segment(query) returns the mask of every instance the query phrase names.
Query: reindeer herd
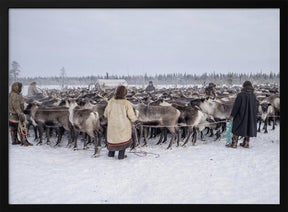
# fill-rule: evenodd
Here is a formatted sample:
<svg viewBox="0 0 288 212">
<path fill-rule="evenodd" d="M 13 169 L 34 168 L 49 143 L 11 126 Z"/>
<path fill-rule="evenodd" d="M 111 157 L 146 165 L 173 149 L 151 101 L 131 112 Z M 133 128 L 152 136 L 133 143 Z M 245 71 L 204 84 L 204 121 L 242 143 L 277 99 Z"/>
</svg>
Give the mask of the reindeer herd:
<svg viewBox="0 0 288 212">
<path fill-rule="evenodd" d="M 167 142 L 167 137 L 171 137 L 167 148 L 171 149 L 176 140 L 177 146 L 186 146 L 191 139 L 193 145 L 197 145 L 197 137 L 204 141 L 206 136 L 212 137 L 215 136 L 215 140 L 220 139 L 222 134 L 226 129 L 226 120 L 230 115 L 237 93 L 241 91 L 241 87 L 235 87 L 230 88 L 222 87 L 216 89 L 217 98 L 213 98 L 206 96 L 203 88 L 196 87 L 159 89 L 152 93 L 147 93 L 144 89 L 134 88 L 128 88 L 127 98 L 132 104 L 136 115 L 141 122 L 141 126 L 133 127 L 132 137 L 134 142 L 130 148 L 134 148 L 139 145 L 148 145 L 148 139 L 159 137 L 157 145 Z M 50 137 L 55 130 L 57 138 L 56 146 L 62 142 L 62 137 L 66 135 L 68 140 L 67 147 L 73 147 L 76 151 L 78 147 L 77 141 L 80 134 L 83 142 L 83 149 L 87 149 L 89 143 L 94 143 L 95 157 L 103 145 L 106 145 L 106 134 L 107 120 L 103 115 L 108 100 L 114 95 L 114 89 L 99 90 L 97 89 L 92 90 L 84 88 L 68 89 L 64 91 L 54 90 L 44 90 L 43 95 L 39 95 L 32 98 L 25 98 L 25 111 L 28 131 L 34 130 L 35 139 L 38 145 L 43 144 L 43 134 L 46 133 L 46 143 L 50 144 Z M 263 133 L 268 133 L 267 125 L 272 121 L 273 125 L 271 131 L 275 129 L 276 122 L 280 120 L 280 93 L 277 88 L 255 86 L 255 93 L 257 98 L 258 116 L 258 132 L 261 132 L 261 123 L 264 122 Z"/>
</svg>

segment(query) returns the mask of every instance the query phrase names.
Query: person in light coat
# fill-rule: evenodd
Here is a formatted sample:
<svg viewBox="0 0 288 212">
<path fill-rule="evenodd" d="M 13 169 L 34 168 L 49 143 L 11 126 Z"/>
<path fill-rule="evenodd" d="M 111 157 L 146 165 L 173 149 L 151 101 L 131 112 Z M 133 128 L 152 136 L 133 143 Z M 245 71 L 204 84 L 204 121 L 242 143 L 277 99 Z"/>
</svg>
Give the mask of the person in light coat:
<svg viewBox="0 0 288 212">
<path fill-rule="evenodd" d="M 39 90 L 36 86 L 36 82 L 32 82 L 29 86 L 28 90 L 28 94 L 27 97 L 35 97 L 36 95 L 40 95 L 42 94 L 40 90 L 39 92 Z"/>
<path fill-rule="evenodd" d="M 20 144 L 25 146 L 29 146 L 32 145 L 27 139 L 26 135 L 24 131 L 19 131 L 20 133 L 21 143 L 18 139 L 17 132 L 18 134 L 18 128 L 21 123 L 21 125 L 25 122 L 26 118 L 24 114 L 24 99 L 21 93 L 22 91 L 22 83 L 18 82 L 16 82 L 12 84 L 12 88 L 10 93 L 9 94 L 8 104 L 9 118 L 9 122 L 10 130 L 11 134 L 12 144 Z"/>
<path fill-rule="evenodd" d="M 132 143 L 132 127 L 131 122 L 136 122 L 137 125 L 139 123 L 135 114 L 131 103 L 126 99 L 127 89 L 123 85 L 118 86 L 113 97 L 109 100 L 104 112 L 104 116 L 108 119 L 107 130 L 107 147 L 109 151 L 108 153 L 108 157 L 114 157 L 115 151 L 119 151 L 118 155 L 118 159 L 123 159 L 126 157 L 125 153 L 125 149 L 129 147 Z"/>
</svg>

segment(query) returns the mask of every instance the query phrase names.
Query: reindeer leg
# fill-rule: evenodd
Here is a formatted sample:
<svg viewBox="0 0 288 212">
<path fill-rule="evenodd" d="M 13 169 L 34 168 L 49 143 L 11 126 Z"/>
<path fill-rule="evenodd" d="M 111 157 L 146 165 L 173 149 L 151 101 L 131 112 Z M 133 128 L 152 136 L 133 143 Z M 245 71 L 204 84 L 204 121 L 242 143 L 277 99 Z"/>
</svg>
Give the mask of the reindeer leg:
<svg viewBox="0 0 288 212">
<path fill-rule="evenodd" d="M 64 134 L 65 129 L 63 128 L 57 128 L 58 130 L 58 137 L 57 141 L 55 145 L 56 146 L 61 142 L 63 134 Z"/>
<path fill-rule="evenodd" d="M 260 131 L 261 123 L 261 118 L 259 121 L 259 126 L 257 131 L 260 132 L 261 130 Z"/>
<path fill-rule="evenodd" d="M 33 124 L 34 136 L 34 141 L 38 140 L 38 126 L 34 126 Z"/>
<path fill-rule="evenodd" d="M 67 147 L 71 147 L 69 146 L 72 145 L 73 141 L 74 143 L 75 137 L 75 131 L 73 125 L 69 122 L 68 121 L 69 135 L 68 140 Z"/>
<path fill-rule="evenodd" d="M 216 137 L 215 140 L 216 142 L 219 138 L 219 141 L 221 136 L 220 130 L 221 129 L 217 130 L 216 135 L 215 133 Z"/>
<path fill-rule="evenodd" d="M 177 148 L 180 144 L 181 137 L 182 131 L 182 130 L 179 126 L 177 134 L 178 135 L 177 138 Z"/>
<path fill-rule="evenodd" d="M 206 130 L 207 128 L 207 131 L 205 135 L 207 135 L 209 133 L 210 129 L 209 127 L 205 127 Z"/>
<path fill-rule="evenodd" d="M 143 136 L 143 134 L 144 128 L 141 124 L 140 128 L 139 132 L 140 130 L 139 135 L 139 140 L 138 141 L 140 146 L 141 144 L 141 140 Z"/>
<path fill-rule="evenodd" d="M 161 131 L 160 137 L 158 142 L 155 144 L 158 145 L 162 143 L 164 131 Z"/>
<path fill-rule="evenodd" d="M 197 138 L 198 132 L 196 128 L 194 126 L 193 129 L 193 133 L 194 131 L 192 141 L 192 145 L 195 145 L 193 146 L 197 145 L 196 141 L 197 143 Z"/>
<path fill-rule="evenodd" d="M 273 125 L 272 130 L 275 130 L 276 120 L 275 115 L 274 113 L 273 121 Z"/>
<path fill-rule="evenodd" d="M 44 126 L 43 123 L 39 122 L 38 124 L 39 134 L 39 142 L 35 145 L 41 145 L 42 143 L 43 136 L 43 132 L 44 128 L 43 130 Z"/>
<path fill-rule="evenodd" d="M 164 139 L 162 143 L 165 143 L 167 140 L 167 135 L 168 131 L 167 133 L 167 128 L 163 128 Z"/>
<path fill-rule="evenodd" d="M 46 140 L 47 138 L 46 144 L 49 144 L 50 142 L 50 135 L 51 131 L 50 127 L 46 127 Z"/>
<path fill-rule="evenodd" d="M 149 140 L 150 139 L 154 137 L 154 128 L 150 128 L 148 129 L 147 130 L 149 135 L 149 131 L 150 132 Z M 151 130 L 149 130 L 149 129 L 150 129 Z"/>
<path fill-rule="evenodd" d="M 79 133 L 78 131 L 75 131 L 74 144 L 74 150 L 77 150 L 77 141 Z"/>
<path fill-rule="evenodd" d="M 214 130 L 210 128 L 210 132 L 211 132 L 209 136 L 210 137 L 212 137 L 214 135 L 213 131 Z"/>
<path fill-rule="evenodd" d="M 100 156 L 101 146 L 101 144 L 99 147 L 99 140 L 97 139 L 97 135 L 95 135 L 93 136 L 94 144 L 94 152 L 93 157 L 99 157 Z"/>
<path fill-rule="evenodd" d="M 263 122 L 264 124 L 262 130 L 265 130 L 265 125 L 267 125 L 267 116 L 266 118 Z"/>
<path fill-rule="evenodd" d="M 103 130 L 103 135 L 104 139 L 105 147 L 107 147 L 107 129 L 106 126 Z"/>
<path fill-rule="evenodd" d="M 225 131 L 226 127 L 226 123 L 224 121 L 222 124 L 222 132 L 220 133 L 223 133 Z"/>
<path fill-rule="evenodd" d="M 183 127 L 182 137 L 184 140 L 187 134 L 188 128 L 189 127 Z"/>
<path fill-rule="evenodd" d="M 168 128 L 171 133 L 171 139 L 168 147 L 167 148 L 167 149 L 171 149 L 172 148 L 172 144 L 174 143 L 176 135 L 174 127 L 172 128 Z"/>
<path fill-rule="evenodd" d="M 87 139 L 84 139 L 83 142 L 84 142 L 83 147 L 84 151 L 85 150 L 90 148 L 87 146 Z M 93 140 L 95 136 L 94 135 L 93 129 L 92 132 L 86 133 L 84 133 L 89 135 L 87 136 L 91 138 L 89 139 L 93 138 Z M 92 137 L 91 135 L 92 133 Z"/>
<path fill-rule="evenodd" d="M 268 121 L 268 125 L 271 126 L 271 121 L 270 116 L 267 116 Z"/>
<path fill-rule="evenodd" d="M 98 146 L 101 146 L 101 144 L 102 132 L 98 132 L 97 134 L 98 138 Z M 89 142 L 88 141 L 88 143 L 89 143 Z"/>
<path fill-rule="evenodd" d="M 188 135 L 183 145 L 182 146 L 182 147 L 186 146 L 187 143 L 190 139 L 192 135 L 193 127 L 194 126 L 190 126 L 188 129 Z"/>
<path fill-rule="evenodd" d="M 75 134 L 74 129 L 69 129 L 68 138 L 68 142 L 66 146 L 66 147 L 70 148 L 74 142 L 75 136 Z"/>
<path fill-rule="evenodd" d="M 81 141 L 84 141 L 82 142 L 86 141 L 87 143 L 87 136 L 88 138 L 87 133 L 83 132 L 81 134 Z"/>
<path fill-rule="evenodd" d="M 138 140 L 137 134 L 137 130 L 135 126 L 136 125 L 132 125 L 132 137 L 133 141 L 131 146 L 130 147 L 131 150 L 138 146 L 139 145 Z"/>
<path fill-rule="evenodd" d="M 159 133 L 159 128 L 151 128 L 154 129 L 153 138 L 157 137 L 157 136 Z"/>
<path fill-rule="evenodd" d="M 93 139 L 92 140 L 90 136 L 87 136 L 87 145 L 93 142 L 94 142 Z"/>
<path fill-rule="evenodd" d="M 147 127 L 144 127 L 144 144 L 141 146 L 147 146 L 148 137 L 147 139 L 148 136 L 147 133 L 148 133 L 147 131 Z"/>
<path fill-rule="evenodd" d="M 195 128 L 193 126 L 192 136 L 192 140 L 191 138 L 192 144 L 192 146 L 195 138 Z"/>
<path fill-rule="evenodd" d="M 268 133 L 267 128 L 267 121 L 268 121 L 266 117 L 264 125 L 264 133 Z"/>
<path fill-rule="evenodd" d="M 60 131 L 60 127 L 57 127 L 56 130 L 57 137 L 57 141 L 55 147 L 59 142 L 60 144 L 61 136 L 62 138 L 62 133 Z"/>
<path fill-rule="evenodd" d="M 205 141 L 203 130 L 201 131 L 200 132 L 200 137 L 202 141 Z"/>
</svg>

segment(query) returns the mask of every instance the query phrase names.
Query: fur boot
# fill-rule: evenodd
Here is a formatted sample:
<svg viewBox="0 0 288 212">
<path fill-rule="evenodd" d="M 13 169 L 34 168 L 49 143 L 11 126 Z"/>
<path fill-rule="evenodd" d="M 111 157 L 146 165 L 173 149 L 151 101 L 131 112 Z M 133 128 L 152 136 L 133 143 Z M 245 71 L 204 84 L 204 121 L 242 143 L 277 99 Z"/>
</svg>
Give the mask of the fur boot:
<svg viewBox="0 0 288 212">
<path fill-rule="evenodd" d="M 125 148 L 124 150 L 120 150 L 118 154 L 118 159 L 120 159 L 120 160 L 125 158 L 128 156 L 126 155 L 125 154 Z"/>
<path fill-rule="evenodd" d="M 15 145 L 20 144 L 22 143 L 18 140 L 17 133 L 17 129 L 11 128 L 11 134 L 12 144 Z"/>
<path fill-rule="evenodd" d="M 242 143 L 240 143 L 240 147 L 241 146 L 245 148 L 249 148 L 249 142 L 250 138 L 249 137 L 245 137 Z"/>
<path fill-rule="evenodd" d="M 28 141 L 26 137 L 26 135 L 20 135 L 21 141 L 21 145 L 26 146 L 33 146 L 33 144 L 29 142 Z"/>
<path fill-rule="evenodd" d="M 109 151 L 108 153 L 108 157 L 114 157 L 115 153 L 115 151 Z"/>
<path fill-rule="evenodd" d="M 226 147 L 238 148 L 237 147 L 238 141 L 238 137 L 240 137 L 233 134 L 232 138 L 232 142 L 231 143 L 226 145 Z"/>
</svg>

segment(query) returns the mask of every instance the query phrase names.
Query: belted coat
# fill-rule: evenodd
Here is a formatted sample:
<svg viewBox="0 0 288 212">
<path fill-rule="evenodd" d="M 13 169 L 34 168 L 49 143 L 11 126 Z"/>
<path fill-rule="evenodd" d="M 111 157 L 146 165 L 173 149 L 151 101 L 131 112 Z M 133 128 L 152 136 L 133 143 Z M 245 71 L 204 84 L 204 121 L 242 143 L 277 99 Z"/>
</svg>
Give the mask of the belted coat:
<svg viewBox="0 0 288 212">
<path fill-rule="evenodd" d="M 19 121 L 19 115 L 22 114 L 23 114 L 24 108 L 24 99 L 22 95 L 19 90 L 19 87 L 22 87 L 22 84 L 18 82 L 16 82 L 12 84 L 12 88 L 10 93 L 9 94 L 8 106 L 9 118 L 9 122 L 18 123 Z"/>
</svg>

